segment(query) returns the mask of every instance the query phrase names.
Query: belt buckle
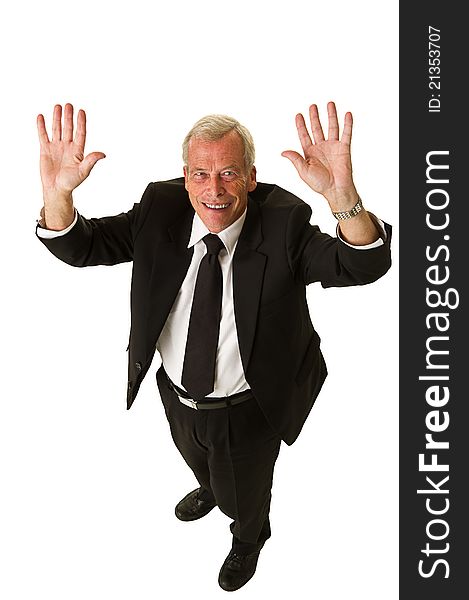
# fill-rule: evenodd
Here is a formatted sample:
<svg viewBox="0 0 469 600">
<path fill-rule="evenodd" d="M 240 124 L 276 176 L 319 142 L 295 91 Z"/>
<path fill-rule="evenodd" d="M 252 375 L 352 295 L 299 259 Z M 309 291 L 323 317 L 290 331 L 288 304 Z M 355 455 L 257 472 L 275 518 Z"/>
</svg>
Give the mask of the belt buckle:
<svg viewBox="0 0 469 600">
<path fill-rule="evenodd" d="M 178 395 L 180 402 L 187 406 L 196 410 L 198 410 L 196 401 L 192 399 L 187 399 L 182 397 Z"/>
</svg>

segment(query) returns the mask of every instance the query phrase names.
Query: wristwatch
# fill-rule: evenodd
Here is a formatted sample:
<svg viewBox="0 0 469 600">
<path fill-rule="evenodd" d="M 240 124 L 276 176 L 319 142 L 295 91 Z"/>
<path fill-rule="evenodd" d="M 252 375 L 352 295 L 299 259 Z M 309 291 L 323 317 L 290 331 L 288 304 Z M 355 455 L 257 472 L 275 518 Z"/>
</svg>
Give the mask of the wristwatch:
<svg viewBox="0 0 469 600">
<path fill-rule="evenodd" d="M 332 213 L 337 220 L 346 220 L 351 218 L 355 216 L 360 213 L 363 208 L 363 205 L 360 197 L 358 197 L 357 203 L 352 207 L 350 211 L 346 211 L 334 212 Z"/>
</svg>

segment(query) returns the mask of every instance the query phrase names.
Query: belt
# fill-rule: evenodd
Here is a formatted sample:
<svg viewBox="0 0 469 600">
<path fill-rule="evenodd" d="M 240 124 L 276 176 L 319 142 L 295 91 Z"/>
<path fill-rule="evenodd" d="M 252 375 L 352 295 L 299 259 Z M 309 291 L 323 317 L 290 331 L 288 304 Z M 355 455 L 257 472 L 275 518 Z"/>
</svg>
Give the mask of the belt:
<svg viewBox="0 0 469 600">
<path fill-rule="evenodd" d="M 167 377 L 169 386 L 177 395 L 181 403 L 191 408 L 198 410 L 202 410 L 222 408 L 239 404 L 253 398 L 252 391 L 249 389 L 230 396 L 222 397 L 215 397 L 211 398 L 207 397 L 200 401 L 197 401 L 193 399 L 183 390 L 177 386 Z"/>
</svg>

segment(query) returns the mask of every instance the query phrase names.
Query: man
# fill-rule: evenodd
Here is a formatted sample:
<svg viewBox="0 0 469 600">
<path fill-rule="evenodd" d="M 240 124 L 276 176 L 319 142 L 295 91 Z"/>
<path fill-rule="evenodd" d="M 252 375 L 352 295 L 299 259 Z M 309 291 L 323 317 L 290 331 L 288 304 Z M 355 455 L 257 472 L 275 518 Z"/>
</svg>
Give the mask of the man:
<svg viewBox="0 0 469 600">
<path fill-rule="evenodd" d="M 292 445 L 299 433 L 327 374 L 317 335 L 310 320 L 304 287 L 318 280 L 324 287 L 363 284 L 376 280 L 389 269 L 391 229 L 365 210 L 353 183 L 350 152 L 352 116 L 347 112 L 341 137 L 334 103 L 328 103 L 328 139 L 324 137 L 316 105 L 310 107 L 312 140 L 302 115 L 297 115 L 296 124 L 304 155 L 291 151 L 283 152 L 310 188 L 324 196 L 339 223 L 338 238 L 324 234 L 309 223 L 310 206 L 276 185 L 257 183 L 254 162 L 254 146 L 249 132 L 233 118 L 213 114 L 196 122 L 183 143 L 184 178 L 148 184 L 141 201 L 125 214 L 98 219 L 84 219 L 73 207 L 72 191 L 86 178 L 103 153 L 95 152 L 85 156 L 86 119 L 84 111 L 78 113 L 75 138 L 73 134 L 73 107 L 67 103 L 62 124 L 62 106 L 55 107 L 50 141 L 42 114 L 38 116 L 44 205 L 37 233 L 43 243 L 60 259 L 76 267 L 133 261 L 127 407 L 131 406 L 157 348 L 163 361 L 157 373 L 158 386 L 175 444 L 196 476 L 200 487 L 186 495 L 175 507 L 176 516 L 185 522 L 201 518 L 216 506 L 231 518 L 232 547 L 220 570 L 219 585 L 229 592 L 242 587 L 254 575 L 260 551 L 270 535 L 269 511 L 273 470 L 282 440 Z"/>
</svg>

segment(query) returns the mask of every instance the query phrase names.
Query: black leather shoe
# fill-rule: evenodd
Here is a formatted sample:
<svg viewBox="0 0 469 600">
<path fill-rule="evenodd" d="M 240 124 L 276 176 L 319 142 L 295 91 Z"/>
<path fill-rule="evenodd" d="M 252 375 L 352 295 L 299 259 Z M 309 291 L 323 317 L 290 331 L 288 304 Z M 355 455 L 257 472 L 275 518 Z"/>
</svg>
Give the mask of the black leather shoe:
<svg viewBox="0 0 469 600">
<path fill-rule="evenodd" d="M 201 488 L 198 488 L 186 495 L 175 507 L 175 513 L 177 518 L 182 521 L 191 521 L 199 519 L 203 517 L 211 511 L 217 504 L 199 499 L 199 493 Z"/>
<path fill-rule="evenodd" d="M 260 551 L 255 552 L 248 555 L 242 555 L 238 554 L 232 549 L 228 555 L 220 571 L 218 581 L 221 588 L 226 591 L 233 591 L 237 590 L 246 584 L 253 576 L 256 570 L 258 560 Z"/>
</svg>

